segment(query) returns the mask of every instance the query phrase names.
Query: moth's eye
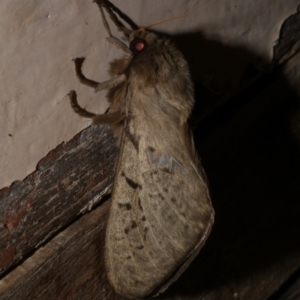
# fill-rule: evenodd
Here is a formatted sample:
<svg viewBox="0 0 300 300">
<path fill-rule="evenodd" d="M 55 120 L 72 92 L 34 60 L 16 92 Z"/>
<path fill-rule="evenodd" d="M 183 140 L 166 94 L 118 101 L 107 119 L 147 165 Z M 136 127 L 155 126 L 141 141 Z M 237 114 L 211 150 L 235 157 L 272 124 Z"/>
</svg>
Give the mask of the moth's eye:
<svg viewBox="0 0 300 300">
<path fill-rule="evenodd" d="M 146 44 L 147 44 L 145 40 L 140 38 L 135 38 L 137 39 L 132 40 L 130 44 L 130 50 L 135 54 L 136 54 L 144 50 L 146 46 Z"/>
</svg>

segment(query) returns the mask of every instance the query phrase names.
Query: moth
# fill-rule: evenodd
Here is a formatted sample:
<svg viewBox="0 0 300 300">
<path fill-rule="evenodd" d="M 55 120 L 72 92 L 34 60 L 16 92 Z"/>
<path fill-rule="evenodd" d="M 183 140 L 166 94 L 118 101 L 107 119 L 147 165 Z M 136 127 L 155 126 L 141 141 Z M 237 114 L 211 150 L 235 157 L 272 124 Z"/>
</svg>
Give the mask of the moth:
<svg viewBox="0 0 300 300">
<path fill-rule="evenodd" d="M 134 299 L 154 296 L 162 292 L 179 277 L 198 253 L 210 233 L 214 218 L 214 212 L 210 198 L 207 180 L 196 154 L 187 121 L 194 104 L 194 92 L 187 62 L 170 40 L 159 36 L 142 28 L 135 30 L 128 29 L 119 21 L 112 8 L 113 4 L 105 0 L 96 0 L 102 16 L 103 24 L 109 36 L 107 40 L 123 52 L 125 57 L 111 61 L 109 72 L 112 78 L 101 83 L 86 78 L 81 71 L 84 58 L 75 59 L 76 74 L 80 82 L 93 88 L 96 92 L 104 89 L 108 90 L 107 96 L 110 106 L 107 113 L 98 115 L 84 109 L 78 104 L 75 90 L 69 93 L 72 108 L 78 115 L 92 119 L 94 124 L 109 124 L 119 140 L 119 154 L 116 166 L 115 176 L 105 240 L 105 263 L 109 281 L 117 293 L 125 298 Z M 128 42 L 128 46 L 112 34 L 105 16 L 104 10 Z"/>
</svg>

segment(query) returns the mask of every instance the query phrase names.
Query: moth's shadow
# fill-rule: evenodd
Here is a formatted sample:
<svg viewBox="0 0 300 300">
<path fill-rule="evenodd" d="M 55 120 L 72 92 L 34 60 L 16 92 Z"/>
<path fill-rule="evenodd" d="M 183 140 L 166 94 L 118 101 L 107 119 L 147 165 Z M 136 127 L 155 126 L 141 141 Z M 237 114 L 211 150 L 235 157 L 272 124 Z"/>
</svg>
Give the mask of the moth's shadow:
<svg viewBox="0 0 300 300">
<path fill-rule="evenodd" d="M 223 299 L 220 295 L 228 293 L 239 293 L 246 284 L 252 280 L 258 282 L 258 274 L 267 274 L 273 272 L 278 279 L 280 271 L 296 252 L 300 251 L 300 183 L 300 153 L 297 139 L 291 130 L 293 118 L 298 110 L 296 95 L 279 69 L 269 73 L 261 73 L 262 67 L 271 67 L 258 56 L 243 48 L 230 48 L 215 41 L 206 40 L 197 33 L 173 38 L 191 65 L 192 75 L 196 82 L 203 79 L 203 67 L 206 73 L 212 72 L 211 91 L 198 84 L 199 97 L 194 119 L 201 120 L 195 131 L 195 142 L 210 184 L 211 196 L 215 212 L 215 224 L 206 244 L 197 258 L 183 275 L 161 298 L 168 298 L 179 294 L 184 295 L 202 296 L 208 293 L 221 293 L 215 299 Z M 215 79 L 213 70 L 220 70 Z M 250 284 L 250 288 L 256 287 Z"/>
</svg>

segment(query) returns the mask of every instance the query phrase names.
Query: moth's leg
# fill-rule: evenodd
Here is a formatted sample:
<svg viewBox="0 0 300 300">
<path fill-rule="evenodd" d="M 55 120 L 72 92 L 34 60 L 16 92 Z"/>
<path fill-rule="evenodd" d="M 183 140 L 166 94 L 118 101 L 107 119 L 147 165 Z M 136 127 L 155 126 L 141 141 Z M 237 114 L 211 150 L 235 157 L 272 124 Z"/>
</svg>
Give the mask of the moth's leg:
<svg viewBox="0 0 300 300">
<path fill-rule="evenodd" d="M 103 82 L 98 84 L 95 89 L 95 93 L 96 92 L 106 89 L 110 89 L 118 85 L 126 80 L 126 78 L 125 74 L 123 74 L 116 77 Z"/>
<path fill-rule="evenodd" d="M 78 78 L 81 83 L 86 85 L 95 89 L 95 92 L 106 89 L 110 89 L 125 81 L 126 77 L 124 74 L 121 75 L 117 77 L 113 78 L 101 83 L 88 79 L 83 75 L 81 68 L 85 58 L 81 57 L 82 58 L 77 58 L 73 60 L 75 64 L 75 69 L 77 78 Z"/>
<path fill-rule="evenodd" d="M 79 80 L 81 83 L 86 85 L 95 89 L 99 84 L 99 82 L 94 81 L 87 78 L 83 75 L 82 70 L 82 65 L 85 59 L 84 57 L 79 57 L 81 58 L 77 58 L 73 59 L 75 65 L 75 69 L 76 75 Z"/>
<path fill-rule="evenodd" d="M 130 58 L 133 54 L 129 48 L 128 49 L 127 45 L 117 38 L 111 35 L 111 36 L 106 38 L 107 40 L 119 49 L 123 51 L 126 55 L 126 56 L 130 56 Z"/>
<path fill-rule="evenodd" d="M 119 123 L 124 120 L 125 116 L 125 113 L 115 112 L 117 113 L 112 113 L 97 115 L 96 116 L 92 118 L 93 122 L 93 124 L 99 125 L 102 124 L 110 124 L 110 125 Z"/>
<path fill-rule="evenodd" d="M 106 0 L 95 0 L 100 10 L 104 26 L 110 36 L 112 36 L 108 23 L 105 17 L 104 12 L 102 7 L 104 7 L 113 23 L 117 27 L 118 31 L 122 32 L 125 36 L 128 36 L 132 31 L 124 26 L 118 19 L 110 7 L 114 7 L 114 5 L 108 1 Z"/>
<path fill-rule="evenodd" d="M 90 112 L 81 107 L 78 103 L 77 99 L 77 95 L 75 91 L 73 89 L 68 95 L 70 99 L 70 103 L 72 108 L 75 113 L 82 117 L 91 118 L 95 117 L 97 115 L 95 114 Z"/>
<path fill-rule="evenodd" d="M 115 124 L 121 122 L 125 117 L 125 113 L 118 112 L 105 114 L 101 114 L 97 115 L 86 110 L 79 105 L 77 100 L 77 96 L 76 92 L 73 90 L 67 95 L 69 95 L 71 106 L 74 112 L 80 116 L 83 117 L 92 119 L 93 123 L 96 124 Z"/>
<path fill-rule="evenodd" d="M 132 53 L 128 47 L 121 41 L 112 35 L 110 28 L 107 21 L 102 7 L 104 7 L 109 15 L 111 19 L 119 31 L 123 32 L 124 34 L 128 36 L 132 31 L 123 26 L 121 22 L 120 22 L 112 11 L 109 5 L 113 5 L 110 2 L 102 0 L 97 0 L 95 1 L 98 5 L 101 13 L 103 24 L 109 36 L 107 40 L 121 50 L 128 56 L 132 56 Z"/>
</svg>

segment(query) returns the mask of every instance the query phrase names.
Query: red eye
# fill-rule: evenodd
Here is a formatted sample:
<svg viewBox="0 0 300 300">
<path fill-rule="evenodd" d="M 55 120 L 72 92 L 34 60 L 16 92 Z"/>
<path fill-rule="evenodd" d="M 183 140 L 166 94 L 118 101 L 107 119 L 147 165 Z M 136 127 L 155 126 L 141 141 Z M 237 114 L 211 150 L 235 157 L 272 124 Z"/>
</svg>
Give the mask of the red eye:
<svg viewBox="0 0 300 300">
<path fill-rule="evenodd" d="M 145 40 L 140 38 L 135 38 L 137 39 L 132 40 L 130 44 L 130 50 L 135 54 L 139 53 L 139 52 L 143 51 L 146 46 L 146 42 Z"/>
</svg>

